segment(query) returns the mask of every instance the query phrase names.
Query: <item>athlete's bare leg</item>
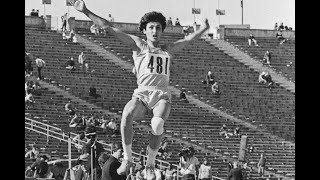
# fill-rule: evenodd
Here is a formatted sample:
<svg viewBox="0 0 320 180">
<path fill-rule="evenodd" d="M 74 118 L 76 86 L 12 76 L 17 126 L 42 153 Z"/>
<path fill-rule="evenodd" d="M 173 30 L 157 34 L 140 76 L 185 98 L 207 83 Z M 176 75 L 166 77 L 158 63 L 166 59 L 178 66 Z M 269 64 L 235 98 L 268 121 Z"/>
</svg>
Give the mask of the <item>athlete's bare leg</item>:
<svg viewBox="0 0 320 180">
<path fill-rule="evenodd" d="M 127 174 L 129 170 L 132 163 L 132 149 L 133 129 L 133 121 L 143 118 L 147 110 L 147 109 L 143 104 L 138 98 L 134 98 L 129 101 L 125 106 L 123 111 L 122 116 L 120 127 L 122 142 L 122 144 L 124 152 L 124 160 L 121 165 L 117 170 L 118 174 L 122 175 Z"/>
<path fill-rule="evenodd" d="M 153 130 L 156 131 L 152 133 L 151 132 L 149 141 L 148 154 L 146 164 L 146 172 L 147 180 L 151 180 L 155 179 L 154 166 L 155 168 L 155 159 L 162 141 L 163 133 L 160 133 L 164 131 L 164 130 L 157 132 L 157 130 Z M 163 128 L 163 123 L 168 119 L 170 112 L 171 108 L 171 104 L 167 101 L 162 99 L 153 110 L 153 119 L 156 118 L 156 120 L 152 123 L 158 123 L 162 121 L 161 125 L 158 126 L 161 127 L 157 129 L 159 129 Z M 159 134 L 160 135 L 155 135 L 155 134 Z M 158 128 L 153 128 L 156 129 Z"/>
</svg>

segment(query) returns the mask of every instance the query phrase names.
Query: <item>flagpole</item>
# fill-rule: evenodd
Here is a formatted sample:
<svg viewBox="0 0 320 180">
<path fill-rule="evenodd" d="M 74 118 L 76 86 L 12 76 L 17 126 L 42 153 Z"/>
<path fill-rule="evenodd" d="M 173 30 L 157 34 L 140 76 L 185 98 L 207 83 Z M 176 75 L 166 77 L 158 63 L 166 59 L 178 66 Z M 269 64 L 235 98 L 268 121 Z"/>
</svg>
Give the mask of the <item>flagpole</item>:
<svg viewBox="0 0 320 180">
<path fill-rule="evenodd" d="M 219 12 L 218 17 L 218 28 L 220 25 L 220 11 L 219 4 L 219 0 L 218 1 L 218 8 Z"/>
<path fill-rule="evenodd" d="M 241 0 L 242 13 L 242 26 L 243 24 L 243 0 Z"/>
<path fill-rule="evenodd" d="M 194 22 L 195 22 L 195 12 L 193 13 L 194 15 Z M 195 0 L 194 1 L 194 4 L 193 5 L 195 10 Z M 193 23 L 193 24 L 194 24 L 194 23 Z"/>
</svg>

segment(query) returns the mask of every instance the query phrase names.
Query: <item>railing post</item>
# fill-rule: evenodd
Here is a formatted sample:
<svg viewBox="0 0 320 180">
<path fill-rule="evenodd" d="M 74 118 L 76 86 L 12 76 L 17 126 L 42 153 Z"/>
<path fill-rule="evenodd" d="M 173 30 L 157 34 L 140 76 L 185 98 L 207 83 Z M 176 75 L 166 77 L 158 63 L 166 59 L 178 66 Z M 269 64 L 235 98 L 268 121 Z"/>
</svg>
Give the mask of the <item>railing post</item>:
<svg viewBox="0 0 320 180">
<path fill-rule="evenodd" d="M 49 142 L 49 126 L 46 126 L 47 132 L 47 142 Z"/>
<path fill-rule="evenodd" d="M 68 166 L 70 170 L 71 166 L 71 140 L 70 133 L 69 131 L 68 144 L 68 162 L 69 166 Z"/>
</svg>

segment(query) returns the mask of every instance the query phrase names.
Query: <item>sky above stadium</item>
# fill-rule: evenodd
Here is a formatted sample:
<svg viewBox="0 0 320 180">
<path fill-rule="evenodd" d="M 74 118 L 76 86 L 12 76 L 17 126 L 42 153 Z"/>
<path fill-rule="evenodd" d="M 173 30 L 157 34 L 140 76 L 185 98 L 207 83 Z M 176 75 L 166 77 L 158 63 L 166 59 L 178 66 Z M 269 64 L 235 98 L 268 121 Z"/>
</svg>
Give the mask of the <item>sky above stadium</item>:
<svg viewBox="0 0 320 180">
<path fill-rule="evenodd" d="M 106 19 L 110 13 L 114 17 L 116 22 L 138 23 L 140 19 L 146 12 L 153 11 L 157 11 L 162 12 L 167 19 L 171 17 L 174 23 L 176 18 L 179 18 L 181 25 L 191 25 L 195 19 L 196 22 L 201 22 L 204 18 L 208 18 L 211 27 L 215 28 L 220 24 L 242 24 L 242 13 L 240 0 L 84 0 L 88 8 L 93 12 Z M 292 27 L 295 31 L 295 0 L 243 0 L 243 24 L 250 24 L 250 29 L 273 29 L 275 22 L 281 23 L 282 22 L 289 27 Z M 51 5 L 43 5 L 41 0 L 25 0 L 25 15 L 29 15 L 32 9 L 39 9 L 40 16 L 46 14 L 46 15 L 50 14 L 52 17 L 52 22 L 53 26 L 61 27 L 61 21 L 60 16 L 69 11 L 69 15 L 79 20 L 89 20 L 85 15 L 77 11 L 72 7 L 66 7 L 66 0 L 51 0 Z M 191 12 L 192 7 L 201 8 L 201 13 L 194 16 Z M 225 10 L 225 15 L 217 16 L 216 13 L 216 9 L 221 9 Z"/>
</svg>

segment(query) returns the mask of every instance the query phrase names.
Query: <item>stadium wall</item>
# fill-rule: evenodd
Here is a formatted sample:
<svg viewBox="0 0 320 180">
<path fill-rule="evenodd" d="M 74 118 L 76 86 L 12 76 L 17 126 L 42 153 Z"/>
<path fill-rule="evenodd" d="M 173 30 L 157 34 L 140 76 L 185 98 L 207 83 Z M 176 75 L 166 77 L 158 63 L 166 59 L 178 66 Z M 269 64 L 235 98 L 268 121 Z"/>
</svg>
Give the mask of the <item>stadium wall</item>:
<svg viewBox="0 0 320 180">
<path fill-rule="evenodd" d="M 128 23 L 114 22 L 114 27 L 115 27 L 123 31 L 137 31 L 138 29 L 138 24 L 130 23 Z M 91 25 L 93 24 L 92 21 L 80 20 L 74 20 L 75 26 L 78 28 L 90 29 Z M 171 33 L 181 33 L 182 31 L 182 26 L 176 27 L 178 26 L 167 26 L 164 32 Z"/>
<path fill-rule="evenodd" d="M 25 16 L 25 25 L 33 26 L 42 27 L 46 27 L 46 25 L 44 19 L 40 17 L 30 16 Z"/>
<path fill-rule="evenodd" d="M 253 29 L 247 29 L 229 28 L 221 28 L 217 31 L 220 35 L 220 39 L 225 39 L 225 37 L 230 36 L 236 36 L 245 37 L 249 37 L 250 34 L 252 34 L 256 37 L 273 37 L 275 38 L 278 31 L 274 30 Z M 295 39 L 295 31 L 287 31 L 283 30 L 282 33 L 285 38 L 294 39 Z"/>
</svg>

